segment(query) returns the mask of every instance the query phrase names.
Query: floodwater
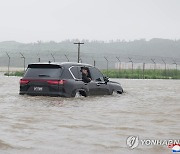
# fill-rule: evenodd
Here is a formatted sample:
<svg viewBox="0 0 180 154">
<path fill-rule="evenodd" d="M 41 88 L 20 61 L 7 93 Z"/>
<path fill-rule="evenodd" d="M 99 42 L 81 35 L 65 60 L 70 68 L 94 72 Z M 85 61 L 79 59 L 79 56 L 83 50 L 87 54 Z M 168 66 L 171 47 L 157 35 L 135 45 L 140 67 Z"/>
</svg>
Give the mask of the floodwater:
<svg viewBox="0 0 180 154">
<path fill-rule="evenodd" d="M 19 96 L 18 93 L 19 87 L 18 83 L 20 78 L 16 77 L 5 77 L 0 74 L 0 154 L 37 154 L 41 153 L 46 154 L 67 154 L 78 153 L 87 154 L 91 153 L 104 154 L 127 154 L 131 153 L 136 154 L 166 154 L 171 153 L 171 149 L 161 145 L 152 145 L 146 146 L 140 145 L 132 150 L 127 147 L 126 142 L 127 137 L 134 135 L 142 139 L 180 139 L 180 80 L 143 80 L 113 79 L 116 81 L 120 82 L 125 90 L 125 94 L 119 95 L 115 94 L 111 96 L 89 97 L 85 98 L 83 97 L 69 98 Z"/>
</svg>

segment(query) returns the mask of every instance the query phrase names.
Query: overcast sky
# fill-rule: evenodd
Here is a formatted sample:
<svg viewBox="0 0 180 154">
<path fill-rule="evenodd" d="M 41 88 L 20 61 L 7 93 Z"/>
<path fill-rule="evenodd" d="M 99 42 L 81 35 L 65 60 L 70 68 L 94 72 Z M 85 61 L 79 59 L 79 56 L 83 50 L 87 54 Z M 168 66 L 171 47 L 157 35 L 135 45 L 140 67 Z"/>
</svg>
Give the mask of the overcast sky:
<svg viewBox="0 0 180 154">
<path fill-rule="evenodd" d="M 12 40 L 22 42 L 36 42 L 37 40 L 48 41 L 61 41 L 67 39 L 73 39 L 77 38 L 79 39 L 102 40 L 120 39 L 131 40 L 144 38 L 146 39 L 157 38 L 180 39 L 180 0 L 0 0 L 0 41 Z"/>
</svg>

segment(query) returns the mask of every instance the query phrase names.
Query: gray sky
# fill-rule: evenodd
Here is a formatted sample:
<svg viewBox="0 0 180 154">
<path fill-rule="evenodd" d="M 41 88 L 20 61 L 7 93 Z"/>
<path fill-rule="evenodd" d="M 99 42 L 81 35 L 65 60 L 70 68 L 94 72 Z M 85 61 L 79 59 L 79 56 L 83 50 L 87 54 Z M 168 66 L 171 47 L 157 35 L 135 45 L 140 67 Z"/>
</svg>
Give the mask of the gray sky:
<svg viewBox="0 0 180 154">
<path fill-rule="evenodd" d="M 180 39 L 180 0 L 0 0 L 0 41 L 14 40 L 21 42 L 36 42 L 37 40 L 48 41 L 52 40 L 57 41 L 76 38 L 80 39 L 101 40 L 121 39 L 130 40 L 145 38 L 148 39 L 155 38 L 159 38 Z"/>
</svg>

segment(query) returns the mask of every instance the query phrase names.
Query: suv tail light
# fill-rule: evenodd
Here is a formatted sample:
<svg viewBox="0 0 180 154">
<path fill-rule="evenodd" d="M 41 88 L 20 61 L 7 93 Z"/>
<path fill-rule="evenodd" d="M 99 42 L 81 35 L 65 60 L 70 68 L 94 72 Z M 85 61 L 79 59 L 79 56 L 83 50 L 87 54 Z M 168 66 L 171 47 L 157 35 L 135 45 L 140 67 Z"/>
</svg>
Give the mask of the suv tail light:
<svg viewBox="0 0 180 154">
<path fill-rule="evenodd" d="M 48 84 L 58 85 L 62 85 L 68 81 L 64 80 L 48 80 L 48 82 L 47 80 Z"/>
<path fill-rule="evenodd" d="M 24 84 L 28 84 L 29 82 L 29 80 L 21 79 L 20 80 L 20 85 Z"/>
</svg>

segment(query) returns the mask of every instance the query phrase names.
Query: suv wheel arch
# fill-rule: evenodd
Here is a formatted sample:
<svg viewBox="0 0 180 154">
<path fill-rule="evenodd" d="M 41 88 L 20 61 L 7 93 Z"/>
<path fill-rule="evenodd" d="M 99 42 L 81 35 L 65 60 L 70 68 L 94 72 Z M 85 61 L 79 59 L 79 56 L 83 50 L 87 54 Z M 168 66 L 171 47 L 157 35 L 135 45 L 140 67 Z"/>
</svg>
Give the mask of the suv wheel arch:
<svg viewBox="0 0 180 154">
<path fill-rule="evenodd" d="M 71 96 L 74 97 L 75 97 L 77 93 L 79 93 L 81 97 L 82 96 L 87 97 L 88 96 L 86 90 L 84 89 L 77 89 L 73 91 Z"/>
</svg>

